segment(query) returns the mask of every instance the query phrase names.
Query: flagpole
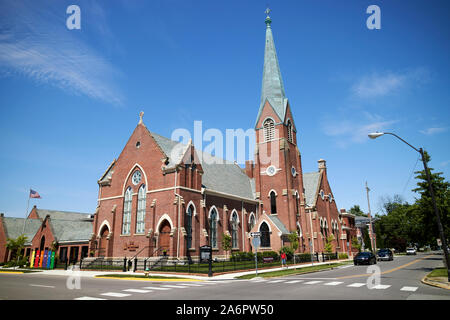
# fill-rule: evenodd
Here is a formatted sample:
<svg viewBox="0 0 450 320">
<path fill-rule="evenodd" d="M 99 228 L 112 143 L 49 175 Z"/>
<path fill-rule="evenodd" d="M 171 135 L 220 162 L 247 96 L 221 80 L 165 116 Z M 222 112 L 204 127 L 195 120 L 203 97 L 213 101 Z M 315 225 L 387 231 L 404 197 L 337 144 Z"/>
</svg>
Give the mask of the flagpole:
<svg viewBox="0 0 450 320">
<path fill-rule="evenodd" d="M 22 234 L 26 233 L 25 232 L 25 225 L 27 220 L 29 207 L 30 197 L 31 188 L 30 187 L 30 192 L 28 193 L 28 197 L 27 206 L 25 218 L 23 226 Z"/>
</svg>

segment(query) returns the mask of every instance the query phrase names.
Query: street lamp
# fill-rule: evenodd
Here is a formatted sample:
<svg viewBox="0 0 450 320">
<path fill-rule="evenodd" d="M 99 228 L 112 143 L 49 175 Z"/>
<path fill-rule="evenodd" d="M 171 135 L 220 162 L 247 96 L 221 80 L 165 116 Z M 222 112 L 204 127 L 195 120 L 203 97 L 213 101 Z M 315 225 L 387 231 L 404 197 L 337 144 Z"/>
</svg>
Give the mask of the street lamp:
<svg viewBox="0 0 450 320">
<path fill-rule="evenodd" d="M 424 155 L 424 150 L 421 148 L 418 149 L 413 146 L 395 134 L 387 132 L 376 132 L 368 134 L 369 138 L 374 139 L 386 134 L 389 134 L 394 136 L 415 150 L 420 153 L 422 160 L 428 183 L 429 190 L 432 200 L 433 206 L 435 213 L 437 221 L 439 233 L 442 240 L 444 254 L 447 270 L 448 280 L 450 283 L 450 267 L 449 260 L 447 243 L 446 239 L 442 225 L 439 211 L 437 207 L 436 201 L 433 189 L 432 187 L 430 174 Z"/>
</svg>

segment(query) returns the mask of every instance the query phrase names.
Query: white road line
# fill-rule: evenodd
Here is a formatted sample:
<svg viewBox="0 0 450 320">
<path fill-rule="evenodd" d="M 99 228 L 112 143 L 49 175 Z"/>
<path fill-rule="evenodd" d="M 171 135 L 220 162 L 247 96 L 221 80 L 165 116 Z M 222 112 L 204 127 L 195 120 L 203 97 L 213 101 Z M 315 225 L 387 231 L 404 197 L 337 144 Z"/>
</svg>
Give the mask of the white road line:
<svg viewBox="0 0 450 320">
<path fill-rule="evenodd" d="M 109 292 L 105 293 L 100 294 L 102 295 L 114 297 L 126 297 L 131 295 L 132 294 L 127 294 L 112 292 Z"/>
<path fill-rule="evenodd" d="M 417 287 L 413 287 L 405 286 L 403 287 L 399 290 L 404 291 L 409 291 L 414 292 L 419 288 Z"/>
<path fill-rule="evenodd" d="M 311 281 L 303 283 L 305 284 L 312 285 L 313 284 L 317 284 L 322 282 L 324 281 Z"/>
<path fill-rule="evenodd" d="M 286 280 L 275 280 L 271 281 L 268 281 L 268 283 L 277 283 L 285 281 Z"/>
<path fill-rule="evenodd" d="M 366 285 L 366 283 L 353 283 L 349 285 L 346 286 L 349 287 L 361 287 Z"/>
<path fill-rule="evenodd" d="M 94 297 L 83 296 L 83 297 L 76 298 L 73 300 L 106 300 L 106 299 Z"/>
<path fill-rule="evenodd" d="M 302 280 L 292 280 L 294 281 L 289 281 L 285 283 L 287 284 L 292 284 L 304 281 Z"/>
<path fill-rule="evenodd" d="M 172 288 L 188 288 L 187 286 L 175 285 L 164 285 L 161 287 Z"/>
<path fill-rule="evenodd" d="M 343 269 L 351 267 L 353 267 L 353 265 L 347 265 L 349 266 L 345 266 L 339 267 L 339 269 Z"/>
<path fill-rule="evenodd" d="M 374 286 L 373 285 L 372 289 L 386 289 L 392 286 L 390 285 L 380 285 L 382 284 Z"/>
<path fill-rule="evenodd" d="M 167 288 L 155 287 L 143 287 L 143 289 L 158 290 L 171 290 L 171 288 Z"/>
<path fill-rule="evenodd" d="M 48 286 L 44 285 L 30 284 L 30 286 L 39 287 L 51 288 L 55 288 L 55 286 Z"/>
<path fill-rule="evenodd" d="M 126 292 L 139 293 L 147 293 L 152 292 L 152 290 L 148 290 L 136 289 L 124 289 L 126 290 L 122 290 Z"/>
<path fill-rule="evenodd" d="M 189 283 L 184 283 L 181 285 L 186 286 L 197 287 L 201 287 L 204 285 Z"/>
<path fill-rule="evenodd" d="M 344 282 L 335 281 L 333 282 L 326 283 L 323 285 L 331 286 L 335 286 L 343 283 Z"/>
</svg>

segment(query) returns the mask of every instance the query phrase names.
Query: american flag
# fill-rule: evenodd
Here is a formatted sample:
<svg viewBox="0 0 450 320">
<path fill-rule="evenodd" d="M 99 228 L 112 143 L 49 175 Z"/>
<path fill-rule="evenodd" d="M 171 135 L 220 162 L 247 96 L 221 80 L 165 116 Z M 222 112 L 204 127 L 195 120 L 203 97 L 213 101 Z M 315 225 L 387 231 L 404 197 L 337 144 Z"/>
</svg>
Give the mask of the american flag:
<svg viewBox="0 0 450 320">
<path fill-rule="evenodd" d="M 31 189 L 30 188 L 30 193 L 29 197 L 32 198 L 41 198 L 41 197 L 38 192 Z"/>
</svg>

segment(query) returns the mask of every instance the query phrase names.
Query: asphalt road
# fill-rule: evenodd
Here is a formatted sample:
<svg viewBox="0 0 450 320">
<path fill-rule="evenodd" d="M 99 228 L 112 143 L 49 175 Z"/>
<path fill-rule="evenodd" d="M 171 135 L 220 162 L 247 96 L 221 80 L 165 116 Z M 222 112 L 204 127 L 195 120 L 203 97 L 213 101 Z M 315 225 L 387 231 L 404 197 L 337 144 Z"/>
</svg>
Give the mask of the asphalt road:
<svg viewBox="0 0 450 320">
<path fill-rule="evenodd" d="M 415 300 L 450 300 L 450 291 L 422 284 L 420 280 L 434 268 L 443 266 L 442 255 L 420 254 L 413 256 L 396 256 L 394 261 L 378 262 L 372 271 L 368 270 L 368 266 L 357 266 L 349 265 L 331 270 L 312 273 L 308 274 L 266 279 L 240 280 L 225 280 L 186 282 L 176 282 L 100 279 L 81 277 L 78 282 L 69 276 L 51 276 L 38 273 L 22 274 L 0 274 L 0 300 L 148 300 L 289 300 Z M 379 271 L 378 277 L 373 271 Z"/>
</svg>

